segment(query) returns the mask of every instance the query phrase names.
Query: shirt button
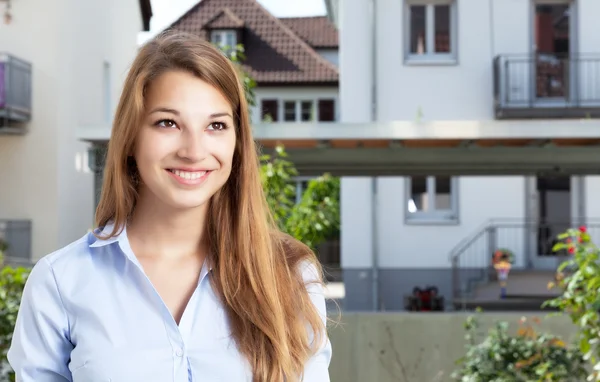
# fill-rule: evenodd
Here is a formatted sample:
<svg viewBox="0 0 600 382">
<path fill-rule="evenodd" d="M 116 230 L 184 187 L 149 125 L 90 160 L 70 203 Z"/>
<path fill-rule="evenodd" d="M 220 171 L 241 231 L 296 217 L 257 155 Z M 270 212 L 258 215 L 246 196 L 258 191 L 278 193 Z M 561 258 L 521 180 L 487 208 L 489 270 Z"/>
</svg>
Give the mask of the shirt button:
<svg viewBox="0 0 600 382">
<path fill-rule="evenodd" d="M 183 355 L 183 350 L 181 349 L 176 349 L 175 354 L 178 357 L 182 357 Z"/>
</svg>

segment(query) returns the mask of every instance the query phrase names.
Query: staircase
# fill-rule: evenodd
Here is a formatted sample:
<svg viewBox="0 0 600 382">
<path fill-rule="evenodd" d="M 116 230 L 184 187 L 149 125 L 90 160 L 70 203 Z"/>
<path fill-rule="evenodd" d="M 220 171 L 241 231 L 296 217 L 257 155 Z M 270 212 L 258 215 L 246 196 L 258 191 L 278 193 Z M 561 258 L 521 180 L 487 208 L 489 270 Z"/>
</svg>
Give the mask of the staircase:
<svg viewBox="0 0 600 382">
<path fill-rule="evenodd" d="M 454 310 L 473 310 L 479 307 L 486 311 L 528 311 L 555 310 L 552 308 L 546 307 L 542 308 L 542 304 L 547 300 L 557 297 L 560 293 L 556 288 L 549 290 L 548 283 L 554 281 L 555 272 L 550 271 L 518 270 L 511 273 L 508 278 L 507 293 L 504 298 L 500 298 L 500 288 L 498 283 L 494 280 L 476 285 L 470 297 L 453 301 Z"/>
<path fill-rule="evenodd" d="M 565 226 L 565 224 L 556 222 L 544 223 L 522 220 L 495 219 L 487 222 L 473 234 L 459 243 L 450 254 L 450 260 L 452 264 L 452 278 L 453 288 L 452 305 L 455 310 L 471 311 L 479 307 L 487 311 L 541 311 L 543 302 L 558 295 L 558 289 L 548 290 L 548 283 L 554 280 L 556 266 L 540 268 L 538 260 L 555 258 L 557 267 L 563 257 L 552 252 L 552 244 L 556 237 L 547 233 L 557 226 Z M 499 248 L 511 249 L 517 259 L 508 277 L 507 294 L 506 298 L 500 298 L 500 288 L 491 264 L 492 254 Z M 600 221 L 586 223 L 588 230 L 593 239 L 600 234 Z M 535 237 L 532 233 L 537 233 L 539 239 L 532 243 Z M 531 256 L 532 249 L 537 252 Z M 542 257 L 537 254 L 548 254 Z"/>
</svg>

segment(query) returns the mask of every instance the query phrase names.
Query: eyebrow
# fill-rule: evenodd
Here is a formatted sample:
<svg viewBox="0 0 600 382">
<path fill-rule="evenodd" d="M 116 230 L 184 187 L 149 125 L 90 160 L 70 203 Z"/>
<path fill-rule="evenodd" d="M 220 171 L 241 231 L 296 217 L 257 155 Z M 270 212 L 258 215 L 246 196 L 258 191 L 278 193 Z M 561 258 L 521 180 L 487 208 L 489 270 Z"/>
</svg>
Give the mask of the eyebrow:
<svg viewBox="0 0 600 382">
<path fill-rule="evenodd" d="M 178 116 L 180 115 L 179 111 L 178 111 L 174 109 L 163 107 L 159 107 L 154 109 L 148 114 L 151 114 L 159 112 L 164 112 L 173 114 Z M 219 113 L 214 113 L 209 115 L 208 117 L 210 118 L 229 117 L 233 119 L 233 117 L 230 113 L 226 112 L 217 112 Z"/>
</svg>

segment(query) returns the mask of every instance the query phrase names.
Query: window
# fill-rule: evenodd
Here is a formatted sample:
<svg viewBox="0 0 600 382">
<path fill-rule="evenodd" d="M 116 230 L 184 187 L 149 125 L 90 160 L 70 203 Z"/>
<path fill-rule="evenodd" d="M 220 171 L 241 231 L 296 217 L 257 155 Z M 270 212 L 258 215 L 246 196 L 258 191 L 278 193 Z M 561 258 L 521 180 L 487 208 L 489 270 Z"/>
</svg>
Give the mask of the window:
<svg viewBox="0 0 600 382">
<path fill-rule="evenodd" d="M 446 176 L 415 176 L 406 179 L 406 221 L 413 222 L 456 222 L 458 219 L 458 189 L 457 179 Z"/>
<path fill-rule="evenodd" d="M 331 99 L 322 99 L 314 100 L 310 99 L 302 100 L 287 100 L 279 101 L 276 99 L 262 99 L 260 103 L 261 107 L 261 121 L 275 122 L 279 121 L 280 114 L 283 122 L 309 122 L 313 121 L 328 122 L 335 121 L 335 100 Z"/>
<path fill-rule="evenodd" d="M 268 100 L 266 99 L 261 101 L 261 121 L 266 122 L 278 122 L 278 100 L 274 99 Z"/>
<path fill-rule="evenodd" d="M 335 121 L 335 105 L 334 100 L 328 99 L 322 99 L 318 101 L 318 108 L 319 112 L 318 119 L 320 121 L 332 122 Z"/>
<path fill-rule="evenodd" d="M 406 43 L 405 51 L 407 62 L 454 62 L 456 58 L 457 21 L 455 0 L 407 0 L 405 25 Z"/>
<path fill-rule="evenodd" d="M 222 49 L 227 48 L 227 53 L 231 53 L 231 52 L 235 51 L 237 44 L 237 34 L 235 30 L 213 30 L 211 33 L 211 42 L 218 46 Z"/>
<path fill-rule="evenodd" d="M 285 101 L 284 104 L 284 121 L 287 122 L 291 122 L 296 121 L 296 102 L 294 101 Z"/>
</svg>

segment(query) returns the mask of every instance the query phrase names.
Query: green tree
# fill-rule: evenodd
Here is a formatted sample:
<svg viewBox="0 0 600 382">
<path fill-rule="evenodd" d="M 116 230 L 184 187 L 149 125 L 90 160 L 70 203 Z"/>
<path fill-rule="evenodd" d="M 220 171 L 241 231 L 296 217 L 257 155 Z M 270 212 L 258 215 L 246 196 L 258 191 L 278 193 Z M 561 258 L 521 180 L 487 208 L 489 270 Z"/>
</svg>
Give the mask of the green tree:
<svg viewBox="0 0 600 382">
<path fill-rule="evenodd" d="M 339 199 L 340 193 L 340 182 L 338 178 L 325 174 L 308 182 L 308 186 L 300 199 L 300 203 L 296 204 L 296 190 L 294 178 L 299 174 L 291 161 L 287 160 L 287 154 L 282 146 L 277 146 L 272 155 L 262 155 L 261 160 L 261 177 L 269 206 L 280 229 L 314 249 L 316 245 L 339 233 L 340 219 Z M 235 47 L 223 46 L 219 47 L 238 68 L 244 87 L 248 104 L 253 107 L 256 103 L 254 90 L 257 82 L 243 69 L 243 62 L 245 58 L 244 47 L 239 44 Z"/>
<path fill-rule="evenodd" d="M 223 53 L 227 55 L 237 68 L 243 85 L 244 87 L 247 100 L 249 106 L 255 106 L 256 102 L 254 90 L 256 86 L 256 82 L 246 71 L 243 66 L 243 62 L 245 59 L 245 52 L 244 48 L 242 44 L 239 44 L 234 47 L 224 46 L 219 47 L 223 52 Z"/>
<path fill-rule="evenodd" d="M 577 339 L 584 358 L 590 362 L 592 366 L 587 381 L 600 381 L 600 250 L 592 241 L 586 227 L 582 226 L 577 229 L 570 229 L 557 237 L 561 240 L 554 246 L 554 251 L 560 251 L 564 250 L 571 255 L 569 259 L 561 264 L 558 268 L 555 285 L 548 285 L 562 291 L 561 295 L 545 303 L 546 306 L 551 306 L 559 309 L 561 314 L 565 314 L 569 316 L 572 322 L 577 328 Z"/>
<path fill-rule="evenodd" d="M 340 182 L 339 178 L 326 174 L 308 181 L 308 185 L 300 198 L 300 202 L 296 204 L 296 196 L 295 177 L 299 174 L 292 162 L 288 160 L 284 147 L 279 144 L 272 155 L 262 155 L 261 160 L 261 178 L 269 206 L 280 229 L 306 244 L 313 249 L 320 243 L 338 234 L 340 225 L 340 208 L 339 204 L 340 190 Z"/>
</svg>

